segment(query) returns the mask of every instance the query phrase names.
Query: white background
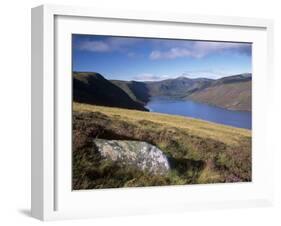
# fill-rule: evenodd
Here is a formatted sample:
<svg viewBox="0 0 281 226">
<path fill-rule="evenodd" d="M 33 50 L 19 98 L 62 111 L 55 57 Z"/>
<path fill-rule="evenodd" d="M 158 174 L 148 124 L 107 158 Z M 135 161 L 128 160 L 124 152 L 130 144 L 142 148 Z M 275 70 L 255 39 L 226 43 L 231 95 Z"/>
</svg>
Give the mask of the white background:
<svg viewBox="0 0 281 226">
<path fill-rule="evenodd" d="M 1 22 L 0 49 L 1 75 L 0 86 L 1 109 L 0 114 L 0 138 L 1 144 L 0 181 L 0 225 L 33 225 L 42 224 L 42 222 L 29 217 L 30 199 L 30 8 L 43 3 L 52 3 L 51 1 L 19 0 L 9 0 L 1 3 L 0 24 Z M 281 28 L 281 18 L 279 1 L 267 0 L 254 1 L 240 0 L 231 1 L 219 0 L 206 1 L 200 0 L 166 0 L 126 0 L 82 0 L 78 1 L 70 0 L 55 0 L 55 4 L 66 4 L 107 8 L 143 10 L 199 14 L 259 17 L 275 19 L 275 81 L 276 87 L 274 91 L 275 103 L 276 108 L 271 111 L 272 116 L 270 129 L 274 130 L 276 135 L 272 139 L 272 147 L 275 152 L 275 174 L 269 175 L 275 177 L 275 189 L 276 203 L 274 207 L 268 208 L 204 211 L 191 212 L 175 214 L 169 214 L 112 218 L 102 219 L 55 222 L 47 223 L 54 225 L 144 225 L 174 225 L 178 224 L 191 225 L 281 225 L 281 199 L 280 195 L 281 187 L 281 166 L 280 129 L 281 123 L 277 116 L 281 116 L 281 83 L 279 62 L 281 58 L 280 52 Z"/>
</svg>

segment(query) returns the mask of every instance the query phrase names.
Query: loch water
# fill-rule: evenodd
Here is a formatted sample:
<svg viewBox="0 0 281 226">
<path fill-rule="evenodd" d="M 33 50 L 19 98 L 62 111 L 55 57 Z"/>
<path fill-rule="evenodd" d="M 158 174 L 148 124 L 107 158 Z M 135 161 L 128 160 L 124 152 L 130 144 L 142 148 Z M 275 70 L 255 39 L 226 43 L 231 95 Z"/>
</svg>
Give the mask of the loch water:
<svg viewBox="0 0 281 226">
<path fill-rule="evenodd" d="M 191 117 L 208 121 L 221 124 L 242 128 L 251 129 L 252 127 L 252 116 L 251 112 L 243 111 L 235 111 L 222 108 L 203 103 L 196 102 L 191 100 L 184 100 L 174 99 L 163 97 L 154 97 L 147 103 L 146 108 L 153 112 L 185 116 Z"/>
</svg>

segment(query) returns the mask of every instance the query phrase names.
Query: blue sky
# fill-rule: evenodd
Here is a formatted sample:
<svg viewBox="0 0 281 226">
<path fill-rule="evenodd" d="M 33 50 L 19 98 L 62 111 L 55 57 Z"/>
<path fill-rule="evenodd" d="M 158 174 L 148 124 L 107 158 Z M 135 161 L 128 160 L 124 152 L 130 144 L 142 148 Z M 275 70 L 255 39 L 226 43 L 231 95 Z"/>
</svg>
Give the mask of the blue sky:
<svg viewBox="0 0 281 226">
<path fill-rule="evenodd" d="M 193 78 L 201 77 L 214 78 L 218 78 L 241 73 L 251 73 L 252 46 L 248 43 L 220 42 L 181 40 L 163 39 L 141 38 L 122 37 L 89 35 L 79 35 L 75 34 L 72 39 L 73 61 L 73 70 L 78 71 L 97 72 L 109 79 L 147 81 L 160 80 L 182 76 Z"/>
</svg>

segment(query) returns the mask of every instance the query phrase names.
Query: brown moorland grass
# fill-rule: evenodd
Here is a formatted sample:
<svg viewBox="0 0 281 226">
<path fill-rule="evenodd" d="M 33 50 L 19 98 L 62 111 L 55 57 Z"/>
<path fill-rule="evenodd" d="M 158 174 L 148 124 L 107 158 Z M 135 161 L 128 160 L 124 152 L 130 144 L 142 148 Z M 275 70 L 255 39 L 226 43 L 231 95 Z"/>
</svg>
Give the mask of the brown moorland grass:
<svg viewBox="0 0 281 226">
<path fill-rule="evenodd" d="M 246 129 L 232 127 L 191 118 L 187 117 L 150 112 L 147 112 L 134 110 L 130 110 L 119 108 L 106 107 L 86 104 L 74 103 L 73 106 L 73 111 L 82 112 L 100 112 L 109 116 L 119 116 L 132 122 L 142 120 L 146 120 L 168 126 L 185 129 L 190 133 L 199 136 L 203 138 L 210 138 L 229 144 L 234 144 L 238 141 L 243 137 L 251 138 L 251 131 Z"/>
<path fill-rule="evenodd" d="M 191 118 L 155 113 L 124 109 L 90 105 L 77 103 L 73 103 L 73 189 L 107 188 L 111 187 L 144 186 L 182 184 L 211 183 L 226 182 L 240 182 L 251 181 L 251 131 L 217 124 Z M 97 137 L 107 139 L 115 139 L 138 140 L 145 141 L 157 146 L 170 158 L 173 167 L 170 173 L 164 176 L 154 176 L 148 175 L 144 172 L 140 172 L 135 169 L 125 169 L 116 163 L 110 162 L 101 158 L 93 149 L 92 140 Z"/>
</svg>

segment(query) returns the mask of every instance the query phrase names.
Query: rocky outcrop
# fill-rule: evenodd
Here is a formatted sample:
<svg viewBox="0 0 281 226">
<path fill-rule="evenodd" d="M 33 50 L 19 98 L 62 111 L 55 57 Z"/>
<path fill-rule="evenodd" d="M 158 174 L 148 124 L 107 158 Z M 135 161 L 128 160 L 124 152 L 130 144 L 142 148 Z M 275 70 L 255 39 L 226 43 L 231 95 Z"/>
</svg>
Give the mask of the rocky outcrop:
<svg viewBox="0 0 281 226">
<path fill-rule="evenodd" d="M 166 174 L 170 168 L 168 160 L 165 154 L 161 150 L 154 146 L 146 142 L 125 140 L 114 140 L 98 139 L 94 139 L 94 143 L 102 157 L 103 157 L 112 161 L 120 163 L 126 167 L 126 165 L 135 167 L 140 170 L 148 172 L 154 174 Z"/>
</svg>

